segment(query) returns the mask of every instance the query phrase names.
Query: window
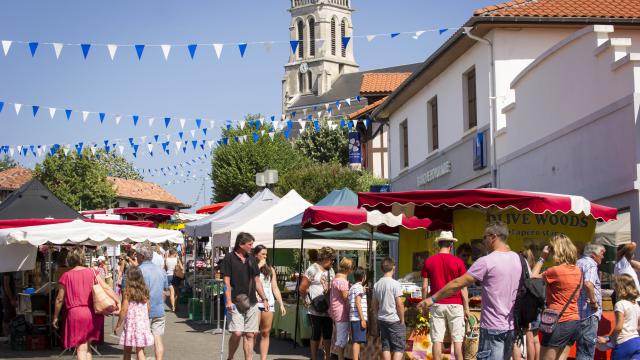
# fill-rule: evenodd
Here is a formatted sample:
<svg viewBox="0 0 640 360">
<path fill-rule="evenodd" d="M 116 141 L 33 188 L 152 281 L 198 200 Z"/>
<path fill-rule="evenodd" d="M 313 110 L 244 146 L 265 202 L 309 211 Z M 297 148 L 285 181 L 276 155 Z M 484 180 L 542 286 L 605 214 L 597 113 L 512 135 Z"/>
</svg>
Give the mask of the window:
<svg viewBox="0 0 640 360">
<path fill-rule="evenodd" d="M 428 101 L 428 125 L 430 132 L 429 140 L 428 145 L 429 152 L 432 152 L 438 149 L 439 145 L 438 122 L 438 107 L 437 96 Z"/>
<path fill-rule="evenodd" d="M 298 92 L 300 93 L 304 92 L 305 88 L 304 87 L 304 74 L 300 73 L 298 73 Z"/>
<path fill-rule="evenodd" d="M 313 75 L 311 71 L 307 71 L 307 89 L 308 91 L 312 91 L 313 89 Z"/>
<path fill-rule="evenodd" d="M 304 56 L 304 24 L 302 20 L 298 21 L 298 42 L 299 40 L 298 47 L 298 58 L 303 58 Z"/>
<path fill-rule="evenodd" d="M 409 143 L 408 134 L 408 124 L 406 118 L 400 125 L 400 138 L 401 152 L 400 161 L 403 169 L 409 167 L 409 148 L 408 141 Z"/>
<path fill-rule="evenodd" d="M 315 56 L 315 20 L 311 17 L 308 24 L 309 28 L 309 46 L 310 56 L 313 57 Z"/>
<path fill-rule="evenodd" d="M 476 86 L 476 77 L 475 68 L 473 68 L 465 73 L 463 81 L 465 103 L 464 104 L 466 108 L 465 115 L 465 130 L 471 129 L 477 126 L 477 109 Z"/>
<path fill-rule="evenodd" d="M 158 205 L 156 204 L 152 204 L 151 203 L 150 208 L 158 208 Z"/>
<path fill-rule="evenodd" d="M 127 207 L 138 207 L 138 204 L 134 201 L 129 201 L 127 205 Z"/>
<path fill-rule="evenodd" d="M 332 55 L 336 55 L 336 21 L 334 17 L 331 21 L 331 53 Z"/>
<path fill-rule="evenodd" d="M 346 20 L 343 19 L 341 25 L 341 53 L 342 57 L 346 57 L 346 48 L 344 44 L 343 38 L 347 36 L 346 33 Z"/>
</svg>

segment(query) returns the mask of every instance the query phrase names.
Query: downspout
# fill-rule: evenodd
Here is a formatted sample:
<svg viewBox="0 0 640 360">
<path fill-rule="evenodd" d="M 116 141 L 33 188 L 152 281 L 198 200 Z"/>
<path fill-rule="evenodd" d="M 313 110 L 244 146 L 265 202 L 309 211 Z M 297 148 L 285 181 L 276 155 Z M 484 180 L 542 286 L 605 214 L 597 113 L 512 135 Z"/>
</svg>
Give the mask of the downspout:
<svg viewBox="0 0 640 360">
<path fill-rule="evenodd" d="M 489 87 L 490 111 L 489 132 L 491 159 L 491 172 L 492 186 L 495 188 L 499 188 L 498 179 L 497 156 L 496 151 L 496 141 L 495 141 L 497 112 L 495 88 L 496 88 L 495 63 L 493 43 L 489 40 L 476 36 L 471 33 L 472 27 L 464 27 L 464 32 L 469 38 L 489 46 L 490 50 L 490 89 Z"/>
</svg>

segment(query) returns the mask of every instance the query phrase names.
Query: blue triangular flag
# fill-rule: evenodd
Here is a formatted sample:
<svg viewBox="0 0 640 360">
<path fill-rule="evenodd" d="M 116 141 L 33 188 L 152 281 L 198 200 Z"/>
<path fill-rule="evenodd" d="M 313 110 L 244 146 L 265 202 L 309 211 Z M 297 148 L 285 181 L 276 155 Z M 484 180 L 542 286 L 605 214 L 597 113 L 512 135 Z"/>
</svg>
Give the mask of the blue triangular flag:
<svg viewBox="0 0 640 360">
<path fill-rule="evenodd" d="M 293 123 L 292 121 L 288 121 L 287 124 L 287 126 L 289 130 L 293 128 Z"/>
<path fill-rule="evenodd" d="M 297 50 L 299 43 L 299 41 L 297 40 L 291 40 L 290 43 L 293 55 L 294 54 L 295 54 Z"/>
<path fill-rule="evenodd" d="M 345 49 L 346 49 L 349 43 L 351 38 L 349 37 L 343 36 L 342 39 L 342 44 Z"/>
<path fill-rule="evenodd" d="M 81 47 L 84 58 L 85 59 L 87 58 L 91 45 L 92 44 L 82 44 L 80 45 Z"/>
<path fill-rule="evenodd" d="M 207 128 L 203 128 L 202 130 L 205 137 L 207 134 Z"/>
<path fill-rule="evenodd" d="M 192 140 L 192 145 L 194 149 L 196 148 L 197 144 L 197 140 Z"/>
<path fill-rule="evenodd" d="M 231 120 L 227 120 L 226 122 L 226 126 L 227 130 L 230 130 L 231 128 L 231 124 L 232 124 Z"/>
<path fill-rule="evenodd" d="M 394 38 L 400 35 L 400 33 L 398 32 L 394 33 L 392 33 L 390 34 L 391 38 Z"/>
<path fill-rule="evenodd" d="M 295 118 L 296 114 L 296 111 L 293 111 L 291 115 L 292 118 Z"/>
<path fill-rule="evenodd" d="M 35 105 L 33 105 L 32 108 L 33 116 L 35 117 L 37 115 L 39 108 L 39 106 Z"/>
<path fill-rule="evenodd" d="M 76 151 L 77 149 L 77 154 L 80 155 L 81 155 L 83 146 L 83 142 L 79 142 L 76 146 L 75 144 Z"/>
<path fill-rule="evenodd" d="M 198 129 L 201 127 L 202 120 L 200 119 L 196 119 L 195 121 Z"/>
<path fill-rule="evenodd" d="M 361 96 L 357 95 L 359 96 L 356 96 L 357 103 L 358 102 L 362 101 L 361 100 Z"/>
<path fill-rule="evenodd" d="M 187 149 L 186 145 L 185 147 L 182 148 L 184 154 L 185 152 L 186 154 Z"/>
<path fill-rule="evenodd" d="M 439 33 L 440 35 L 446 32 L 447 30 L 448 32 L 448 28 L 441 28 L 443 29 L 439 29 Z"/>
<path fill-rule="evenodd" d="M 169 125 L 171 121 L 171 118 L 169 117 L 165 117 L 164 120 L 165 124 L 165 128 L 167 128 Z"/>
<path fill-rule="evenodd" d="M 158 143 L 159 135 L 156 134 L 156 135 L 153 136 L 156 143 L 157 141 Z"/>
<path fill-rule="evenodd" d="M 312 120 L 313 116 L 310 114 L 309 116 L 308 114 L 307 120 Z"/>
<path fill-rule="evenodd" d="M 272 122 L 275 121 L 275 116 L 273 115 L 272 114 L 271 119 Z"/>
<path fill-rule="evenodd" d="M 366 129 L 367 128 L 370 126 L 370 121 L 372 120 L 368 119 L 365 119 L 364 123 Z"/>
<path fill-rule="evenodd" d="M 132 117 L 134 126 L 138 126 L 137 125 L 139 119 L 139 116 L 137 115 L 133 115 Z"/>
<path fill-rule="evenodd" d="M 259 129 L 261 127 L 261 123 L 260 120 L 257 120 L 256 119 L 255 124 L 256 129 Z"/>
<path fill-rule="evenodd" d="M 138 151 L 139 145 L 137 144 L 135 144 L 133 145 L 134 153 L 137 153 Z"/>
<path fill-rule="evenodd" d="M 137 152 L 133 152 L 133 154 L 131 154 L 135 157 L 133 158 L 137 158 Z"/>
<path fill-rule="evenodd" d="M 344 128 L 345 124 L 345 120 L 340 120 L 340 128 Z"/>
<path fill-rule="evenodd" d="M 249 128 L 253 128 L 254 126 L 254 122 L 253 120 L 249 120 Z"/>
<path fill-rule="evenodd" d="M 350 120 L 347 124 L 348 129 L 352 130 L 351 129 L 353 128 L 353 124 Z"/>
<path fill-rule="evenodd" d="M 72 111 L 71 109 L 66 109 L 65 112 L 67 120 L 70 120 L 70 118 Z"/>
<path fill-rule="evenodd" d="M 200 145 L 201 150 L 204 150 L 204 144 L 200 144 L 199 147 Z"/>
<path fill-rule="evenodd" d="M 100 112 L 99 115 L 100 122 L 103 123 L 105 118 L 105 116 L 106 114 L 102 112 Z"/>
<path fill-rule="evenodd" d="M 258 142 L 259 138 L 258 134 L 255 131 L 252 135 L 254 143 L 257 142 Z"/>
<path fill-rule="evenodd" d="M 136 44 L 138 45 L 134 45 L 137 55 L 139 59 L 140 61 L 145 47 L 145 45 L 143 44 Z"/>
<path fill-rule="evenodd" d="M 184 132 L 183 134 L 183 132 L 179 132 L 178 134 L 181 140 L 183 139 Z"/>
<path fill-rule="evenodd" d="M 133 146 L 134 142 L 134 138 L 132 137 L 131 137 L 128 139 L 130 144 Z"/>
<path fill-rule="evenodd" d="M 317 120 L 313 122 L 316 132 L 320 132 L 320 125 L 319 120 L 318 122 Z"/>
<path fill-rule="evenodd" d="M 238 45 L 241 56 L 242 57 L 244 57 L 245 52 L 248 44 L 246 43 L 242 43 L 238 44 Z"/>
<path fill-rule="evenodd" d="M 34 57 L 39 44 L 38 42 L 29 42 L 29 46 L 32 57 Z"/>
<path fill-rule="evenodd" d="M 4 102 L 2 101 L 0 101 L 0 111 L 1 113 L 4 106 Z"/>
<path fill-rule="evenodd" d="M 284 135 L 287 140 L 289 137 L 289 130 L 287 129 L 288 130 L 284 130 Z"/>
<path fill-rule="evenodd" d="M 190 44 L 187 46 L 191 59 L 193 59 L 197 48 L 197 44 Z"/>
</svg>

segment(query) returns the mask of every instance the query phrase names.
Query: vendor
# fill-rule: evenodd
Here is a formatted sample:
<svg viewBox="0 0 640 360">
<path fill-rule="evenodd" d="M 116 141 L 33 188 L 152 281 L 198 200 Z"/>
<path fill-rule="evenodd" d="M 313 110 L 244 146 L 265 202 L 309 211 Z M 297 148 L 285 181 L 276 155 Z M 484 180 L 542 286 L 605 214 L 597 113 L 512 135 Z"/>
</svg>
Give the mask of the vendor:
<svg viewBox="0 0 640 360">
<path fill-rule="evenodd" d="M 3 333 L 5 334 L 9 334 L 9 325 L 16 316 L 17 298 L 17 289 L 15 283 L 14 273 L 9 272 L 5 273 L 2 273 L 1 279 L 2 291 L 2 305 L 4 312 L 2 321 Z"/>
</svg>

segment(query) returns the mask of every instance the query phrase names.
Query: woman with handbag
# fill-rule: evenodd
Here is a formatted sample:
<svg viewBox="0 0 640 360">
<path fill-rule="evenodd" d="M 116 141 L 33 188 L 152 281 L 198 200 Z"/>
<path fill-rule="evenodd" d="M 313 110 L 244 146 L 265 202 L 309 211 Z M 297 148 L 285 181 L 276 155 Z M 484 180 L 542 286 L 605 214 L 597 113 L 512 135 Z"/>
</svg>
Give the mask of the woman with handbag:
<svg viewBox="0 0 640 360">
<path fill-rule="evenodd" d="M 170 295 L 170 303 L 172 312 L 175 312 L 176 292 L 180 284 L 180 278 L 184 276 L 183 267 L 180 258 L 179 258 L 176 250 L 172 248 L 168 251 L 168 256 L 165 260 L 165 264 L 164 266 L 168 279 Z"/>
<path fill-rule="evenodd" d="M 333 329 L 333 324 L 328 312 L 329 308 L 329 291 L 331 280 L 336 277 L 332 266 L 335 260 L 335 251 L 330 247 L 322 247 L 318 253 L 318 258 L 316 262 L 311 264 L 304 274 L 301 280 L 299 289 L 300 297 L 304 299 L 305 303 L 312 327 L 312 335 L 310 343 L 311 360 L 316 360 L 321 339 L 325 360 L 330 360 L 331 340 Z"/>
<path fill-rule="evenodd" d="M 91 342 L 100 340 L 100 336 L 104 322 L 104 315 L 95 313 L 106 307 L 115 312 L 119 309 L 119 299 L 94 269 L 83 266 L 85 257 L 82 249 L 74 249 L 67 255 L 67 264 L 71 269 L 63 274 L 59 280 L 59 287 L 55 305 L 55 309 L 52 324 L 54 328 L 59 329 L 58 319 L 63 303 L 67 309 L 67 313 L 64 325 L 64 335 L 63 344 L 65 348 L 76 348 L 77 360 L 92 359 L 88 348 Z M 99 293 L 101 298 L 94 297 L 94 293 Z M 96 310 L 96 304 L 101 308 Z"/>
<path fill-rule="evenodd" d="M 544 247 L 542 255 L 538 260 L 532 271 L 532 278 L 542 277 L 546 285 L 546 307 L 541 316 L 541 323 L 539 329 L 543 334 L 541 345 L 541 360 L 566 359 L 571 346 L 575 343 L 579 328 L 578 296 L 582 283 L 582 274 L 580 268 L 576 266 L 577 258 L 577 250 L 570 238 L 562 234 L 557 234 L 551 239 L 550 244 Z M 551 254 L 555 265 L 542 272 L 541 270 L 544 263 Z"/>
</svg>

